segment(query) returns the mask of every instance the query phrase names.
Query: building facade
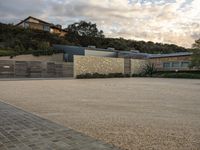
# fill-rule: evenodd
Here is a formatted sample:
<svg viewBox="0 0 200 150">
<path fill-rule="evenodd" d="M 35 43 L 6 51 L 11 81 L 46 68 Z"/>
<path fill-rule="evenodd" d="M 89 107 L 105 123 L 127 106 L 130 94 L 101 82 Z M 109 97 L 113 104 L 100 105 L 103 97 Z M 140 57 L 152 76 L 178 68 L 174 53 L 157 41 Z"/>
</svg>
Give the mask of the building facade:
<svg viewBox="0 0 200 150">
<path fill-rule="evenodd" d="M 51 23 L 49 23 L 45 21 L 41 20 L 37 18 L 35 18 L 31 16 L 29 16 L 29 17 L 23 20 L 17 24 L 16 25 L 16 26 L 24 28 L 27 28 L 39 30 L 49 32 L 53 34 L 58 34 L 60 36 L 64 36 L 68 33 L 67 32 L 63 30 L 61 25 L 55 25 Z"/>
<path fill-rule="evenodd" d="M 54 49 L 59 50 L 64 52 L 64 61 L 69 62 L 73 62 L 74 60 L 74 56 L 76 55 L 89 56 L 106 57 L 110 57 L 117 58 L 117 50 L 105 49 L 97 48 L 93 46 L 85 47 L 76 46 L 60 45 L 53 45 Z"/>
<path fill-rule="evenodd" d="M 104 57 L 119 58 L 147 60 L 149 60 L 149 62 L 154 63 L 157 70 L 162 71 L 182 71 L 193 70 L 188 66 L 190 66 L 192 53 L 190 52 L 182 52 L 167 54 L 157 54 L 139 53 L 141 52 L 135 50 L 133 51 L 121 51 L 109 48 L 107 49 L 96 48 L 95 46 L 83 47 L 76 46 L 58 45 L 54 45 L 54 48 L 58 50 L 62 50 L 64 53 L 64 61 L 69 62 L 73 62 L 74 60 L 73 61 L 75 55 L 90 56 Z"/>
<path fill-rule="evenodd" d="M 150 62 L 154 63 L 157 70 L 162 71 L 183 71 L 194 70 L 190 68 L 191 61 L 192 57 L 192 53 L 187 52 L 183 52 L 181 53 L 166 54 L 156 55 L 150 56 L 149 61 L 150 59 Z"/>
</svg>

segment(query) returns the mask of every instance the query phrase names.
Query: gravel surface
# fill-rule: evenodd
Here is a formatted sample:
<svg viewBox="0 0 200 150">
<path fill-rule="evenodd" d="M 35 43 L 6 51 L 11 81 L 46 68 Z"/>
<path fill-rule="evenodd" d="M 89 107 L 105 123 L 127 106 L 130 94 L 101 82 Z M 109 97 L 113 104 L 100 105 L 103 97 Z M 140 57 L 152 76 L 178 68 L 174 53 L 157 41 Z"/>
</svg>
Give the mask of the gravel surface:
<svg viewBox="0 0 200 150">
<path fill-rule="evenodd" d="M 178 150 L 200 150 L 200 80 L 170 79 L 130 78 L 125 79 L 113 79 L 69 80 L 38 80 L 0 81 L 0 100 L 18 107 L 68 127 L 82 132 L 86 134 L 113 144 L 123 149 L 133 150 L 135 149 Z"/>
</svg>

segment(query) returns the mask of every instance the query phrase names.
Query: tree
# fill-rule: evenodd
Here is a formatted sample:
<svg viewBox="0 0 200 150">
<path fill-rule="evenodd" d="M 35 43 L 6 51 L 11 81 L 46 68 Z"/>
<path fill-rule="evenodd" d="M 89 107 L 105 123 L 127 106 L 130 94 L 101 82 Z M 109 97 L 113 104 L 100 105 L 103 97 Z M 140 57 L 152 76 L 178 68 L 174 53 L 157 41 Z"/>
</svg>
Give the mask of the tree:
<svg viewBox="0 0 200 150">
<path fill-rule="evenodd" d="M 200 69 L 200 38 L 198 41 L 197 39 L 193 45 L 193 48 L 195 48 L 191 51 L 193 52 L 191 64 L 191 67 L 195 67 L 199 69 Z"/>
<path fill-rule="evenodd" d="M 196 40 L 194 44 L 191 46 L 196 49 L 200 49 L 200 39 Z"/>
<path fill-rule="evenodd" d="M 82 46 L 86 47 L 90 45 L 93 45 L 99 48 L 105 48 L 112 47 L 118 50 L 131 50 L 135 49 L 145 53 L 166 53 L 185 52 L 189 51 L 186 48 L 171 44 L 166 44 L 150 42 L 130 40 L 125 39 L 121 38 L 104 38 L 103 31 L 97 29 L 97 25 L 90 22 L 80 21 L 82 22 L 75 23 L 69 26 L 66 30 L 68 30 L 68 34 L 64 37 L 60 37 L 57 35 L 42 31 L 38 30 L 30 29 L 19 28 L 15 26 L 0 23 L 0 50 L 14 51 L 19 54 L 25 54 L 29 51 L 41 50 L 48 49 L 49 45 L 50 47 L 54 44 L 58 44 Z M 194 47 L 196 47 L 200 42 L 200 40 L 195 43 Z"/>
<path fill-rule="evenodd" d="M 104 38 L 104 35 L 102 30 L 99 31 L 96 24 L 90 23 L 92 22 L 81 21 L 79 22 L 77 22 L 72 24 L 68 26 L 65 30 L 68 32 L 67 37 L 72 38 L 74 40 L 78 40 L 79 37 L 89 37 Z"/>
</svg>

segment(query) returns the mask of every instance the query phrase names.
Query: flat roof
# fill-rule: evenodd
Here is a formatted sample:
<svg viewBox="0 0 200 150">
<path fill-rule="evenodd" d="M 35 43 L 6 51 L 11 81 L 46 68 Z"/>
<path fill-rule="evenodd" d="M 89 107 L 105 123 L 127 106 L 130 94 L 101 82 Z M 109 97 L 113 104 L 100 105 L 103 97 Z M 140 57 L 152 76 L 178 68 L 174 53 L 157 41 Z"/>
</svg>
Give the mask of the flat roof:
<svg viewBox="0 0 200 150">
<path fill-rule="evenodd" d="M 149 56 L 147 57 L 152 58 L 158 58 L 171 57 L 177 57 L 186 56 L 190 56 L 194 53 L 190 52 L 178 52 L 178 53 L 164 54 L 149 54 Z"/>
<path fill-rule="evenodd" d="M 127 50 L 125 51 L 110 49 L 97 48 L 89 47 L 74 46 L 62 45 L 68 48 L 73 48 L 89 50 L 94 51 L 98 51 L 113 52 L 119 53 L 127 55 L 131 57 L 138 56 L 151 59 L 156 58 L 172 57 L 190 56 L 194 53 L 190 52 L 179 52 L 175 53 L 163 54 L 156 54 L 142 53 L 138 52 L 128 51 Z"/>
</svg>

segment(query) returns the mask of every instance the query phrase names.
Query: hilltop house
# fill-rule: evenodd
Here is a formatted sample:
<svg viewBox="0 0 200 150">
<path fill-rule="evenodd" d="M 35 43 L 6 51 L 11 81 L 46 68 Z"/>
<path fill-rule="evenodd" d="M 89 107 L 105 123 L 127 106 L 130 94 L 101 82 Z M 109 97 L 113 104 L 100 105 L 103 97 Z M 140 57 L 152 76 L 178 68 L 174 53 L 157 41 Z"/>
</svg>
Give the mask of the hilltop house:
<svg viewBox="0 0 200 150">
<path fill-rule="evenodd" d="M 31 16 L 29 16 L 29 17 L 23 20 L 17 24 L 16 25 L 16 26 L 26 28 L 35 29 L 49 32 L 53 34 L 59 34 L 57 35 L 62 36 L 66 35 L 67 32 L 63 30 L 61 25 L 55 25 L 51 23 L 46 22 L 37 18 L 35 18 Z"/>
</svg>

